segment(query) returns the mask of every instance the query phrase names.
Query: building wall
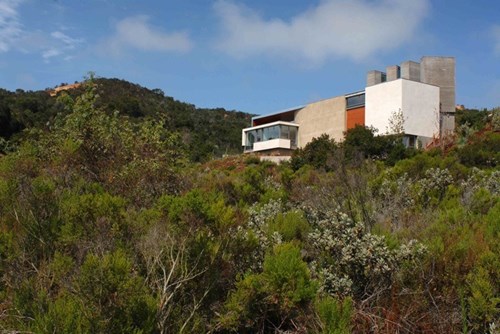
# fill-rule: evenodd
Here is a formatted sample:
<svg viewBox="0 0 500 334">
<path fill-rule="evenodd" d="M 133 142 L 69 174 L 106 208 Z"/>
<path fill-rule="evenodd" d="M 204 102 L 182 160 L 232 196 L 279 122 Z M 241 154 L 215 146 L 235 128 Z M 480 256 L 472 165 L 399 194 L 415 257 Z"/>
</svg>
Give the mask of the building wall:
<svg viewBox="0 0 500 334">
<path fill-rule="evenodd" d="M 373 127 L 378 130 L 377 134 L 384 134 L 389 125 L 388 120 L 390 119 L 393 112 L 397 112 L 402 109 L 402 79 L 392 81 L 383 83 L 368 87 L 365 90 L 365 125 L 369 127 Z"/>
<path fill-rule="evenodd" d="M 393 117 L 393 113 L 402 112 L 404 120 L 404 132 L 408 134 L 426 137 L 432 137 L 438 134 L 439 126 L 439 87 L 408 80 L 399 79 L 392 81 L 383 83 L 366 88 L 366 97 L 365 126 L 372 126 L 378 130 L 377 134 L 385 134 L 389 129 L 389 120 Z"/>
<path fill-rule="evenodd" d="M 278 139 L 273 139 L 254 143 L 254 151 L 260 151 L 274 149 L 280 148 L 291 149 L 291 143 L 289 139 L 284 139 L 276 138 Z"/>
<path fill-rule="evenodd" d="M 440 95 L 441 127 L 441 134 L 446 135 L 453 132 L 455 126 L 454 117 L 456 104 L 455 81 L 455 57 L 432 57 L 426 56 L 421 58 L 421 82 L 435 85 L 440 87 Z"/>
<path fill-rule="evenodd" d="M 411 61 L 406 61 L 402 63 L 401 64 L 401 70 L 400 74 L 402 79 L 406 79 L 416 81 L 420 81 L 420 63 Z"/>
<path fill-rule="evenodd" d="M 439 86 L 441 89 L 440 93 L 441 109 L 440 111 L 446 113 L 451 113 L 455 112 L 456 103 L 455 102 L 455 58 L 451 57 L 426 57 L 421 58 L 421 82 L 433 85 Z"/>
<path fill-rule="evenodd" d="M 303 147 L 313 139 L 325 134 L 338 141 L 343 140 L 343 134 L 345 130 L 346 118 L 346 104 L 344 96 L 340 96 L 312 103 L 297 111 L 295 117 L 295 123 L 299 124 L 298 141 L 298 146 Z"/>
<path fill-rule="evenodd" d="M 404 119 L 404 123 L 405 133 L 419 136 L 428 137 L 439 136 L 439 116 L 440 94 L 440 87 L 407 80 L 402 80 L 403 95 L 402 108 Z"/>
<path fill-rule="evenodd" d="M 365 124 L 365 106 L 360 107 L 347 110 L 347 113 L 346 130 L 348 130 L 355 127 L 356 125 L 360 125 L 364 126 Z"/>
</svg>

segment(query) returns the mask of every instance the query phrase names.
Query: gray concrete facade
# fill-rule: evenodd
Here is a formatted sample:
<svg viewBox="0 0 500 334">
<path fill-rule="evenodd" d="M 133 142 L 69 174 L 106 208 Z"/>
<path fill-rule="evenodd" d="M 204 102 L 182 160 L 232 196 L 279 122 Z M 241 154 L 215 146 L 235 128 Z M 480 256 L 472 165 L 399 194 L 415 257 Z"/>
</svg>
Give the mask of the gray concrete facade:
<svg viewBox="0 0 500 334">
<path fill-rule="evenodd" d="M 441 134 L 444 135 L 454 130 L 454 116 L 456 104 L 455 87 L 455 57 L 441 57 L 425 56 L 421 58 L 421 82 L 441 87 L 440 88 L 440 104 L 441 126 Z"/>
<path fill-rule="evenodd" d="M 441 112 L 446 113 L 455 112 L 455 58 L 451 57 L 422 57 L 420 65 L 421 65 L 421 82 L 441 87 L 441 92 L 440 96 L 441 100 Z"/>
<path fill-rule="evenodd" d="M 375 70 L 371 70 L 373 71 L 369 71 L 367 75 L 367 84 L 366 82 L 367 87 L 375 85 L 383 82 L 384 81 L 385 73 Z"/>
<path fill-rule="evenodd" d="M 396 80 L 400 78 L 400 68 L 398 65 L 394 65 L 392 66 L 388 66 L 386 69 L 386 79 L 387 81 L 391 81 Z"/>
<path fill-rule="evenodd" d="M 406 61 L 401 64 L 401 78 L 404 79 L 415 81 L 420 81 L 420 63 L 415 62 L 411 61 Z"/>
</svg>

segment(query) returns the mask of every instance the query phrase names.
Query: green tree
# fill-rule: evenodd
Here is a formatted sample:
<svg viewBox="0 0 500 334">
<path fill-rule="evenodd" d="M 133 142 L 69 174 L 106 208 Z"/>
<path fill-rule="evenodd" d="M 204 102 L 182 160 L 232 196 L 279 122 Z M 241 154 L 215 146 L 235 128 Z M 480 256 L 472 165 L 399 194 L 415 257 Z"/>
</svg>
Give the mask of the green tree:
<svg viewBox="0 0 500 334">
<path fill-rule="evenodd" d="M 310 279 L 310 275 L 306 263 L 302 261 L 299 248 L 290 243 L 286 243 L 275 247 L 274 252 L 265 257 L 262 273 L 246 275 L 244 279 L 238 282 L 235 291 L 231 293 L 225 305 L 225 312 L 219 319 L 218 326 L 222 329 L 238 332 L 257 332 L 262 333 L 278 330 L 282 331 L 291 330 L 303 330 L 305 325 L 304 321 L 295 322 L 298 318 L 308 315 L 304 312 L 310 306 L 314 299 L 317 289 L 317 284 Z"/>
</svg>

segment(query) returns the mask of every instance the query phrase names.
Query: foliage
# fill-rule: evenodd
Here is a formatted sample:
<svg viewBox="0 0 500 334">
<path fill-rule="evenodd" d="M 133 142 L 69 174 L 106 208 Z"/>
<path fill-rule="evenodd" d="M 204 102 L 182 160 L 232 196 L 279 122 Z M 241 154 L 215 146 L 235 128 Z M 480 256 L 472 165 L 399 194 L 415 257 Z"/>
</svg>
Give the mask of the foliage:
<svg viewBox="0 0 500 334">
<path fill-rule="evenodd" d="M 500 146 L 500 133 L 496 132 L 488 132 L 482 136 L 471 137 L 469 145 L 463 147 L 458 150 L 458 156 L 462 164 L 470 167 L 474 166 L 495 167 L 499 164 L 500 158 L 500 153 L 498 149 Z"/>
<path fill-rule="evenodd" d="M 477 130 L 482 129 L 486 124 L 488 116 L 488 112 L 486 109 L 482 110 L 474 109 L 458 109 L 455 113 L 456 122 L 455 122 L 457 126 L 467 125 Z"/>
<path fill-rule="evenodd" d="M 422 152 L 403 149 L 399 136 L 375 136 L 373 130 L 361 127 L 350 130 L 341 144 L 323 135 L 295 154 L 291 163 L 278 165 L 247 156 L 232 156 L 199 164 L 192 162 L 231 151 L 233 135 L 238 140 L 246 116 L 219 110 L 200 110 L 167 97 L 159 90 L 152 91 L 117 80 L 91 79 L 84 86 L 51 99 L 45 93 L 0 91 L 0 122 L 8 122 L 2 133 L 0 164 L 0 332 L 126 333 L 310 333 L 425 333 L 495 332 L 500 324 L 500 219 L 500 176 L 497 153 L 496 111 L 463 115 L 456 145 Z"/>
<path fill-rule="evenodd" d="M 343 160 L 355 164 L 364 158 L 383 160 L 388 165 L 393 165 L 398 161 L 405 158 L 413 156 L 416 152 L 412 149 L 406 149 L 402 141 L 402 132 L 383 136 L 376 136 L 375 129 L 357 125 L 353 128 L 346 131 L 343 143 L 337 143 L 326 134 L 312 140 L 303 148 L 294 151 L 292 158 L 290 162 L 292 168 L 296 171 L 305 165 L 309 165 L 317 169 L 323 169 L 326 171 L 332 171 L 335 163 L 339 160 Z M 400 131 L 398 123 L 399 121 L 395 119 L 394 130 Z"/>
<path fill-rule="evenodd" d="M 297 170 L 305 164 L 310 165 L 318 169 L 322 168 L 327 170 L 331 160 L 338 154 L 338 145 L 334 139 L 330 139 L 328 135 L 324 134 L 321 137 L 315 138 L 303 148 L 294 151 L 291 161 L 291 165 L 294 170 Z"/>
<path fill-rule="evenodd" d="M 262 273 L 246 275 L 237 285 L 237 289 L 230 295 L 226 304 L 226 310 L 218 322 L 221 328 L 239 332 L 267 332 L 271 330 L 284 331 L 297 328 L 293 320 L 300 316 L 303 308 L 311 303 L 316 293 L 317 286 L 310 278 L 309 271 L 306 264 L 301 260 L 300 249 L 289 242 L 275 247 L 273 253 L 265 257 Z"/>
<path fill-rule="evenodd" d="M 140 122 L 145 119 L 165 119 L 163 126 L 168 132 L 179 132 L 183 140 L 189 148 L 189 158 L 194 161 L 204 161 L 211 157 L 219 157 L 225 154 L 240 153 L 241 128 L 247 125 L 250 119 L 250 115 L 240 112 L 227 110 L 220 108 L 213 109 L 197 108 L 193 105 L 181 102 L 167 96 L 159 89 L 150 89 L 118 79 L 92 78 L 97 85 L 95 92 L 100 97 L 95 102 L 94 106 L 110 115 L 119 109 L 120 115 L 128 117 L 132 122 Z M 17 90 L 15 93 L 0 89 L 0 138 L 16 140 L 16 137 L 22 136 L 22 129 L 34 127 L 41 129 L 51 128 L 57 117 L 68 114 L 67 102 L 68 98 L 74 100 L 86 92 L 84 85 L 77 88 L 58 93 L 58 97 L 51 97 L 47 91 L 29 91 Z"/>
<path fill-rule="evenodd" d="M 351 333 L 351 320 L 353 309 L 352 299 L 348 298 L 344 299 L 343 301 L 337 300 L 329 296 L 320 299 L 317 303 L 317 307 L 320 320 L 322 324 L 322 333 L 327 334 L 346 334 Z"/>
</svg>

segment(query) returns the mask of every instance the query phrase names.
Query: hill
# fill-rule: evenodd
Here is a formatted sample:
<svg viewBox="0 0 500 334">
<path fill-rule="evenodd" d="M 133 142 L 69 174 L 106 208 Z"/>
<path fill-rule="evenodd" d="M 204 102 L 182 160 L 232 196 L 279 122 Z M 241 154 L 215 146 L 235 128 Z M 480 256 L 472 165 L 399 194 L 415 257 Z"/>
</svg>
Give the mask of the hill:
<svg viewBox="0 0 500 334">
<path fill-rule="evenodd" d="M 195 161 L 202 161 L 212 157 L 219 157 L 225 154 L 233 154 L 241 152 L 241 129 L 249 125 L 251 115 L 242 112 L 230 111 L 220 108 L 211 109 L 194 107 L 194 105 L 178 101 L 171 97 L 167 96 L 159 89 L 152 90 L 124 80 L 100 78 L 95 80 L 99 97 L 97 105 L 110 113 L 117 111 L 123 116 L 138 121 L 149 118 L 157 119 L 161 118 L 166 120 L 165 125 L 168 130 L 180 133 L 189 150 L 190 160 Z M 57 96 L 51 96 L 48 91 L 25 91 L 18 89 L 14 93 L 0 88 L 0 137 L 7 139 L 20 137 L 22 129 L 36 127 L 44 130 L 52 123 L 57 115 L 64 115 L 65 111 L 64 107 L 56 98 L 62 94 L 67 94 L 74 99 L 82 94 L 84 87 L 80 87 L 62 92 L 58 92 Z"/>
<path fill-rule="evenodd" d="M 18 144 L 0 157 L 0 332 L 59 333 L 407 333 L 496 333 L 500 319 L 500 154 L 500 111 L 461 114 L 453 143 L 427 151 L 410 150 L 401 145 L 401 137 L 375 137 L 372 129 L 357 127 L 349 131 L 341 144 L 323 135 L 296 152 L 291 162 L 277 165 L 250 155 L 237 155 L 200 163 L 190 162 L 180 134 L 165 127 L 168 117 L 126 116 L 111 112 L 115 108 L 96 95 L 113 96 L 91 80 L 72 98 L 64 95 L 53 105 L 61 112 L 44 128 L 34 128 L 18 138 Z"/>
</svg>

